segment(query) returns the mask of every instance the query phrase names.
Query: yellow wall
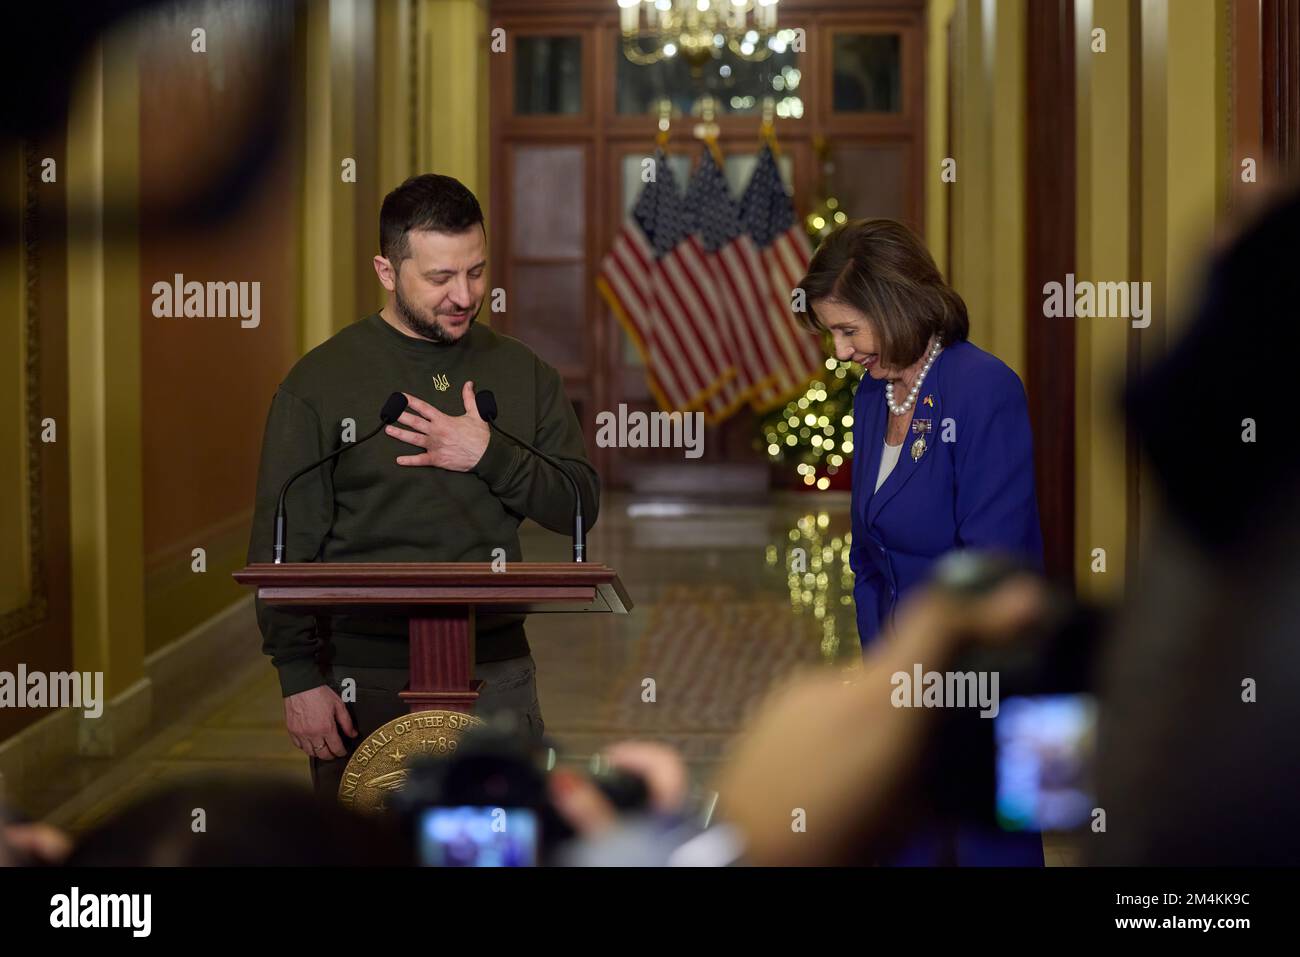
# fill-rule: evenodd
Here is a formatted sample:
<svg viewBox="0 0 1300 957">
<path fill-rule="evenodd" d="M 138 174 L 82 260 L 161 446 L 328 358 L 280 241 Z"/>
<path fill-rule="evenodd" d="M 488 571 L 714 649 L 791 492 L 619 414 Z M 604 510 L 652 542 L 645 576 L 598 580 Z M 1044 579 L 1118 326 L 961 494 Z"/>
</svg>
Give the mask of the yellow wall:
<svg viewBox="0 0 1300 957">
<path fill-rule="evenodd" d="M 989 23 L 986 33 L 991 70 L 991 105 L 988 118 L 992 137 L 990 191 L 993 206 L 990 212 L 988 248 L 992 251 L 991 274 L 991 300 L 988 305 L 988 322 L 992 351 L 1023 376 L 1025 365 L 1024 303 L 1025 171 L 1025 58 L 1026 0 L 983 0 L 983 14 Z"/>
<path fill-rule="evenodd" d="M 927 172 L 926 227 L 930 250 L 968 306 L 971 322 L 971 340 L 1022 373 L 1024 368 L 1024 194 L 1025 0 L 935 0 L 928 11 Z M 955 92 L 952 146 L 946 147 L 948 70 L 954 70 Z M 943 183 L 940 178 L 941 162 L 951 153 L 957 164 L 956 183 Z M 946 263 L 947 202 L 952 191 L 953 262 Z M 947 64 L 948 22 L 952 22 L 955 64 Z"/>
<path fill-rule="evenodd" d="M 1135 583 L 1135 570 L 1127 567 L 1126 542 L 1136 535 L 1139 556 L 1146 550 L 1147 530 L 1158 508 L 1155 492 L 1139 462 L 1139 515 L 1130 515 L 1123 423 L 1116 413 L 1116 390 L 1124 380 L 1129 351 L 1134 349 L 1145 367 L 1160 357 L 1185 319 L 1218 214 L 1225 202 L 1223 170 L 1226 129 L 1226 58 L 1228 52 L 1224 5 L 1213 0 L 1076 0 L 1078 178 L 1077 191 L 1078 279 L 1150 282 L 1153 306 L 1149 326 L 1132 333 L 1128 322 L 1114 319 L 1078 320 L 1076 383 L 1076 581 L 1082 594 L 1115 598 Z M 1091 52 L 1091 30 L 1097 26 L 1106 29 L 1107 53 Z M 1105 548 L 1106 574 L 1094 573 L 1091 551 Z"/>
<path fill-rule="evenodd" d="M 1136 335 L 1143 365 L 1157 359 L 1185 317 L 1216 218 L 1225 206 L 1227 6 L 1213 0 L 1075 0 L 1077 177 L 1077 280 L 1152 282 L 1152 324 Z M 973 340 L 1020 371 L 1024 362 L 1025 108 L 1024 89 L 1026 0 L 930 0 L 928 7 L 926 230 L 932 252 L 970 308 Z M 1076 319 L 1076 581 L 1085 595 L 1116 596 L 1127 584 L 1126 547 L 1138 517 L 1129 515 L 1124 427 L 1115 410 L 1116 391 L 1125 377 L 1130 333 L 1126 319 Z M 1155 509 L 1154 494 L 1142 472 L 1139 517 L 1144 528 Z M 955 82 L 953 145 L 946 145 L 949 70 Z M 959 166 L 955 185 L 939 180 L 940 163 L 950 152 Z M 952 263 L 944 261 L 950 189 L 953 221 Z M 1092 549 L 1105 548 L 1107 574 L 1092 573 Z M 1092 28 L 1106 29 L 1106 53 L 1091 51 Z M 949 63 L 947 28 L 952 22 L 954 51 Z"/>
<path fill-rule="evenodd" d="M 65 434 L 70 444 L 70 501 L 74 659 L 77 670 L 105 672 L 105 692 L 113 698 L 143 676 L 144 632 L 142 479 L 140 433 L 140 308 L 138 247 L 126 212 L 133 208 L 138 188 L 138 131 L 139 97 L 134 35 L 115 34 L 96 45 L 77 86 L 68 127 L 68 156 L 80 159 L 66 164 L 69 209 L 81 212 L 69 221 L 68 257 L 70 333 L 68 337 L 69 421 Z M 119 216 L 111 241 L 105 242 L 104 215 L 110 201 Z"/>
<path fill-rule="evenodd" d="M 488 48 L 486 3 L 476 0 L 331 0 L 305 7 L 307 56 L 302 256 L 303 344 L 304 352 L 357 318 L 353 303 L 383 304 L 383 292 L 368 264 L 377 251 L 379 200 L 407 177 L 424 171 L 456 176 L 477 195 L 487 215 L 489 175 L 488 144 Z M 358 51 L 369 16 L 374 23 L 378 176 L 375 208 L 357 208 L 349 188 L 340 183 L 340 157 L 353 155 L 364 106 L 350 96 L 356 72 L 368 58 Z"/>
<path fill-rule="evenodd" d="M 1155 305 L 1152 326 L 1141 333 L 1141 361 L 1144 367 L 1159 358 L 1186 319 L 1188 302 L 1194 295 L 1214 223 L 1226 207 L 1227 67 L 1229 51 L 1225 18 L 1227 5 L 1210 0 L 1181 0 L 1176 5 L 1159 0 L 1141 0 L 1142 149 L 1140 202 L 1142 279 L 1152 282 Z M 1145 468 L 1139 480 L 1142 503 L 1141 526 L 1146 531 L 1157 512 L 1158 491 Z M 1148 535 L 1139 536 L 1139 551 L 1144 555 Z"/>
<path fill-rule="evenodd" d="M 1204 255 L 1209 251 L 1212 230 L 1224 204 L 1222 166 L 1225 161 L 1227 127 L 1222 89 L 1228 51 L 1222 18 L 1224 5 L 1213 0 L 1179 0 L 1157 8 L 1154 16 L 1164 13 L 1166 38 L 1165 118 L 1167 148 L 1164 165 L 1165 215 L 1165 247 L 1163 264 L 1168 284 L 1170 314 L 1174 330 L 1182 324 L 1189 299 L 1198 292 L 1195 285 Z"/>
<path fill-rule="evenodd" d="M 948 80 L 949 74 L 947 29 L 953 14 L 956 0 L 931 0 L 927 12 L 926 113 L 925 224 L 927 243 L 939 269 L 947 276 L 950 265 L 947 261 L 946 235 L 948 223 L 947 209 L 949 184 L 944 184 L 940 178 L 942 161 L 950 154 L 947 136 Z"/>
<path fill-rule="evenodd" d="M 358 39 L 363 29 L 363 18 L 372 15 L 371 5 L 363 0 L 331 0 L 304 6 L 306 46 L 302 227 L 302 346 L 304 353 L 358 318 L 355 305 L 358 301 L 358 283 L 365 280 L 358 267 L 358 212 L 354 200 L 356 184 L 343 182 L 340 165 L 345 157 L 357 157 L 356 134 L 360 121 L 357 111 L 367 108 L 353 97 L 361 53 Z M 371 173 L 358 169 L 358 179 Z"/>
<path fill-rule="evenodd" d="M 0 303 L 4 304 L 0 318 L 0 385 L 0 448 L 23 450 L 28 449 L 26 377 L 27 314 L 25 237 L 17 234 L 0 258 Z M 31 554 L 27 544 L 30 540 L 28 455 L 19 453 L 0 457 L 0 542 L 20 544 L 0 550 L 0 615 L 21 608 L 30 598 L 32 581 Z M 25 174 L 22 150 L 8 143 L 0 152 L 0 187 L 4 190 L 7 209 L 18 210 L 24 209 Z"/>
<path fill-rule="evenodd" d="M 419 135 L 421 170 L 453 176 L 462 181 L 486 206 L 489 177 L 488 146 L 488 66 L 489 46 L 486 5 L 480 0 L 426 0 L 421 6 L 420 126 Z"/>
<path fill-rule="evenodd" d="M 144 415 L 141 426 L 146 653 L 158 651 L 248 593 L 230 577 L 246 560 L 260 447 L 259 431 L 276 387 L 299 354 L 301 301 L 296 268 L 301 229 L 296 199 L 301 190 L 302 153 L 293 114 L 277 117 L 282 139 L 239 196 L 228 195 L 222 214 L 199 230 L 179 230 L 167 218 L 145 212 L 137 234 L 142 306 L 137 307 L 141 354 L 140 387 Z M 217 164 L 230 161 L 213 124 L 238 120 L 242 110 L 210 110 L 206 104 L 258 97 L 268 85 L 288 90 L 302 81 L 292 57 L 262 57 L 244 41 L 249 7 L 239 16 L 205 16 L 209 53 L 203 58 L 175 49 L 174 30 L 164 13 L 139 20 L 139 181 L 147 197 L 161 183 L 204 183 L 209 173 L 194 168 L 194 154 L 200 150 Z M 260 323 L 248 329 L 236 322 L 171 319 L 152 315 L 153 283 L 177 274 L 192 280 L 236 280 L 260 283 Z M 182 436 L 221 436 L 221 441 L 177 441 Z M 207 568 L 196 567 L 194 550 L 202 548 Z M 292 26 L 285 24 L 279 36 L 292 43 Z M 232 422 L 253 426 L 231 430 Z"/>
<path fill-rule="evenodd" d="M 985 24 L 980 0 L 958 0 L 954 13 L 954 46 L 955 65 L 953 147 L 957 179 L 949 188 L 953 190 L 952 217 L 953 240 L 951 280 L 967 304 L 971 323 L 970 338 L 984 348 L 994 352 L 991 325 L 991 276 L 994 253 L 988 243 L 992 199 L 990 192 L 992 169 L 989 111 L 990 90 L 985 55 Z"/>
<path fill-rule="evenodd" d="M 418 164 L 413 157 L 413 134 L 415 65 L 411 56 L 414 8 L 415 0 L 389 0 L 379 4 L 377 10 L 377 69 L 379 137 L 379 171 L 378 194 L 381 198 L 415 172 Z M 382 286 L 376 293 L 376 302 L 382 302 Z"/>
<path fill-rule="evenodd" d="M 418 84 L 419 109 L 417 134 L 421 172 L 433 172 L 456 177 L 477 196 L 484 213 L 485 222 L 490 222 L 489 46 L 487 4 L 482 0 L 422 0 L 420 7 L 421 54 Z M 490 313 L 480 318 L 490 320 Z"/>
<path fill-rule="evenodd" d="M 1133 196 L 1130 186 L 1130 32 L 1127 0 L 1076 0 L 1076 124 L 1077 146 L 1076 235 L 1076 280 L 1096 282 L 1126 282 L 1134 280 L 1129 248 L 1130 213 Z M 1119 597 L 1124 586 L 1126 549 L 1126 476 L 1124 423 L 1116 408 L 1115 391 L 1124 379 L 1130 323 L 1122 318 L 1076 318 L 1076 580 L 1082 594 Z M 1092 29 L 1105 29 L 1105 52 L 1092 52 Z M 1104 573 L 1099 572 L 1101 559 L 1093 554 L 1098 548 L 1104 552 Z"/>
</svg>

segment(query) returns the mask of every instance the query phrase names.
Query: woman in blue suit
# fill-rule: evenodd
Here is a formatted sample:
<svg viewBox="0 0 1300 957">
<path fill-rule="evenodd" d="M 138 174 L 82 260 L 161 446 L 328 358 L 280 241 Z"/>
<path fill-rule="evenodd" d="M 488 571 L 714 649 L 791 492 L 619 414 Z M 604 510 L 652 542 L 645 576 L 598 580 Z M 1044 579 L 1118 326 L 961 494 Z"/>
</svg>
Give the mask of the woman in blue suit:
<svg viewBox="0 0 1300 957">
<path fill-rule="evenodd" d="M 819 247 L 802 282 L 810 323 L 831 333 L 837 359 L 859 363 L 865 370 L 854 399 L 850 554 L 859 637 L 864 650 L 888 629 L 896 605 L 911 589 L 928 578 L 937 559 L 953 549 L 991 549 L 1015 554 L 1041 568 L 1042 545 L 1035 491 L 1031 433 L 1024 389 L 1014 370 L 967 341 L 969 324 L 965 303 L 944 281 L 923 243 L 907 227 L 888 219 L 850 221 L 827 237 Z M 895 863 L 1043 864 L 1041 836 L 935 824 L 919 833 Z"/>
</svg>

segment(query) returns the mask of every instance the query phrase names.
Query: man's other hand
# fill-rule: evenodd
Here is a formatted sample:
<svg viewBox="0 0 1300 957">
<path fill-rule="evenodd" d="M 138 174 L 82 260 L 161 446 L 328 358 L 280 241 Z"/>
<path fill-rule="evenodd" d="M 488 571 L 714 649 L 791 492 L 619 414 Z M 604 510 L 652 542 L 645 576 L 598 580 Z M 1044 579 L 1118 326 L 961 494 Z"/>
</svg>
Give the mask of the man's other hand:
<svg viewBox="0 0 1300 957">
<path fill-rule="evenodd" d="M 357 733 L 347 709 L 339 695 L 327 684 L 285 697 L 284 702 L 286 728 L 294 745 L 310 757 L 326 760 L 345 757 L 347 753 L 338 732 L 340 728 L 350 737 L 355 737 Z"/>
</svg>

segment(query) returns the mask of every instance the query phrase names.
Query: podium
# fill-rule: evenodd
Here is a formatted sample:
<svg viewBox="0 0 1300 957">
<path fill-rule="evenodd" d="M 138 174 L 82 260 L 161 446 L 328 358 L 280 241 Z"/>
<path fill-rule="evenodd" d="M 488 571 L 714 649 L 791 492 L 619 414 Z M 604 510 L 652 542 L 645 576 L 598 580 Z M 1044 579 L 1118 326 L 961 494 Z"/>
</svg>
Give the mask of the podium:
<svg viewBox="0 0 1300 957">
<path fill-rule="evenodd" d="M 445 710 L 472 713 L 482 682 L 473 679 L 475 610 L 485 607 L 496 613 L 627 613 L 634 606 L 614 570 L 598 563 L 509 563 L 504 571 L 494 571 L 490 563 L 252 563 L 232 575 L 240 584 L 256 587 L 258 597 L 269 605 L 307 614 L 371 612 L 405 617 L 408 621 L 410 673 L 409 687 L 400 693 L 410 711 Z"/>
</svg>

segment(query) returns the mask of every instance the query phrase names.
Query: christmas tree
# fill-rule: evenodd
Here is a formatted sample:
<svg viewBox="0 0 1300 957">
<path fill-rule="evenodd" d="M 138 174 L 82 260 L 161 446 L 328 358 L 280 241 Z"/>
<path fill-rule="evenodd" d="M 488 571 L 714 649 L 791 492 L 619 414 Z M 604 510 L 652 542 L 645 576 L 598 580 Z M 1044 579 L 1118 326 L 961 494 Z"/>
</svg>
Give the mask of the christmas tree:
<svg viewBox="0 0 1300 957">
<path fill-rule="evenodd" d="M 823 491 L 832 488 L 848 488 L 848 459 L 852 453 L 853 395 L 862 374 L 861 368 L 849 362 L 841 362 L 832 357 L 825 360 L 825 374 L 812 381 L 803 394 L 762 418 L 757 446 L 765 446 L 770 459 L 779 464 L 792 464 L 804 486 Z M 847 221 L 847 215 L 835 197 L 828 194 L 826 184 L 830 182 L 833 166 L 827 144 L 820 137 L 815 145 L 821 161 L 821 173 L 817 200 L 803 222 L 814 245 L 825 238 L 835 227 Z"/>
<path fill-rule="evenodd" d="M 852 452 L 853 394 L 862 373 L 860 367 L 828 357 L 825 364 L 826 373 L 809 384 L 804 394 L 768 414 L 761 422 L 761 442 L 765 444 L 768 455 L 775 463 L 792 464 L 803 485 L 820 490 L 847 487 L 848 463 Z"/>
</svg>

